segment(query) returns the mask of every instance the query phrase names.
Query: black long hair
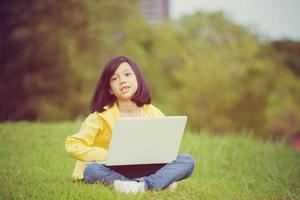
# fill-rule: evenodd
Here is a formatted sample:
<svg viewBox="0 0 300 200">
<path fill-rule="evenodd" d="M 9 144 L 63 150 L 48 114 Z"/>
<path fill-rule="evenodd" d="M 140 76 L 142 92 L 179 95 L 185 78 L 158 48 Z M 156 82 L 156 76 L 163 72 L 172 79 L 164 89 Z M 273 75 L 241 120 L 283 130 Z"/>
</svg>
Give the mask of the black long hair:
<svg viewBox="0 0 300 200">
<path fill-rule="evenodd" d="M 91 112 L 104 112 L 104 106 L 112 106 L 116 101 L 116 97 L 109 92 L 110 88 L 110 79 L 113 75 L 121 63 L 126 62 L 129 64 L 134 72 L 137 79 L 138 87 L 136 92 L 131 100 L 137 104 L 137 106 L 141 107 L 145 104 L 151 104 L 151 99 L 150 88 L 146 83 L 144 79 L 140 69 L 136 63 L 130 58 L 125 56 L 117 56 L 108 61 L 103 70 L 101 75 L 99 79 L 91 101 L 90 106 Z"/>
</svg>

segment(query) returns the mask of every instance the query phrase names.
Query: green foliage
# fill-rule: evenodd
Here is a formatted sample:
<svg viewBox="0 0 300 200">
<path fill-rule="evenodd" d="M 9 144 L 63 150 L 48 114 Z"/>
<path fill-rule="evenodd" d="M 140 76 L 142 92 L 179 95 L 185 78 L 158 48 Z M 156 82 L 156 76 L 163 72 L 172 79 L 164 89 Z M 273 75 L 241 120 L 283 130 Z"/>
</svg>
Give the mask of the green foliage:
<svg viewBox="0 0 300 200">
<path fill-rule="evenodd" d="M 75 123 L 30 123 L 21 122 L 0 124 L 0 161 L 1 165 L 0 176 L 0 199 L 248 199 L 300 199 L 299 173 L 300 169 L 299 154 L 286 145 L 283 141 L 273 143 L 255 139 L 251 135 L 241 134 L 237 136 L 230 135 L 222 137 L 203 132 L 199 134 L 186 133 L 183 139 L 180 152 L 192 154 L 196 161 L 194 173 L 189 179 L 179 182 L 178 188 L 175 192 L 167 191 L 151 192 L 135 195 L 127 195 L 115 192 L 112 187 L 106 187 L 99 184 L 87 185 L 80 182 L 71 182 L 71 176 L 75 161 L 65 152 L 64 145 L 65 138 L 78 130 L 80 125 Z"/>
<path fill-rule="evenodd" d="M 137 1 L 73 1 L 69 0 L 59 1 L 36 1 L 24 2 L 15 0 L 6 2 L 1 9 L 5 20 L 1 32 L 4 39 L 0 46 L 1 57 L 0 76 L 0 121 L 27 119 L 31 120 L 56 121 L 64 119 L 74 119 L 81 114 L 88 114 L 89 101 L 104 65 L 111 57 L 118 55 L 127 55 L 133 58 L 141 67 L 153 92 L 153 103 L 168 115 L 186 114 L 189 118 L 188 125 L 192 130 L 211 130 L 216 133 L 224 133 L 230 131 L 239 132 L 243 130 L 251 131 L 255 134 L 267 137 L 279 137 L 292 135 L 300 131 L 300 94 L 298 66 L 299 62 L 299 44 L 287 41 L 277 42 L 263 41 L 243 27 L 235 24 L 229 20 L 221 13 L 210 13 L 198 12 L 191 16 L 186 16 L 176 21 L 167 21 L 154 25 L 149 24 L 139 15 Z"/>
<path fill-rule="evenodd" d="M 72 1 L 31 1 L 30 3 L 19 1 L 6 1 L 2 8 L 4 19 L 3 29 L 1 33 L 4 39 L 0 51 L 2 56 L 1 73 L 1 86 L 0 90 L 1 98 L 1 120 L 13 120 L 26 119 L 30 120 L 47 119 L 58 120 L 71 117 L 72 109 L 74 106 L 69 105 L 70 99 L 75 103 L 77 103 L 76 99 L 72 99 L 79 88 L 75 88 L 82 80 L 78 73 L 69 65 L 69 61 L 67 57 L 67 51 L 64 45 L 65 38 L 72 37 L 72 31 L 81 24 L 72 18 L 75 11 L 80 8 L 80 5 Z M 67 110 L 71 110 L 70 113 L 60 111 L 62 107 Z M 73 23 L 69 23 L 71 18 Z"/>
</svg>

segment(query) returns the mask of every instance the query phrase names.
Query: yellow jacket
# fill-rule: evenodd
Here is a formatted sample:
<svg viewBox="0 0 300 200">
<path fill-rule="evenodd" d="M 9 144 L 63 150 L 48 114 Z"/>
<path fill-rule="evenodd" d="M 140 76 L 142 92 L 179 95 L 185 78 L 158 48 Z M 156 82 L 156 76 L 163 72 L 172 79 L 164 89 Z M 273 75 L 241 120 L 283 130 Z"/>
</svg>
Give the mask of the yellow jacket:
<svg viewBox="0 0 300 200">
<path fill-rule="evenodd" d="M 92 113 L 86 118 L 82 124 L 79 132 L 73 135 L 67 137 L 65 143 L 65 149 L 71 156 L 77 160 L 73 173 L 72 178 L 75 180 L 79 180 L 83 179 L 83 174 L 85 167 L 85 162 L 101 161 L 106 159 L 107 153 L 112 133 L 112 129 L 114 125 L 116 119 L 120 116 L 119 111 L 117 104 L 114 104 L 111 108 L 106 107 L 106 110 L 101 113 L 96 112 Z M 163 113 L 157 108 L 151 104 L 142 106 L 144 117 L 148 117 L 163 116 Z"/>
</svg>

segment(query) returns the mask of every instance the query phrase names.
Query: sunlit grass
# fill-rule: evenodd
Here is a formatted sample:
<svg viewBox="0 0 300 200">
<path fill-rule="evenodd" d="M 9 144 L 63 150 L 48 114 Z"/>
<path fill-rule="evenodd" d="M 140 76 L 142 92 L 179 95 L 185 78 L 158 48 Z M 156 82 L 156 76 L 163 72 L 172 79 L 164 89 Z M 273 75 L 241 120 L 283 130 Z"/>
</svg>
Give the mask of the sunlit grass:
<svg viewBox="0 0 300 200">
<path fill-rule="evenodd" d="M 64 141 L 67 136 L 77 131 L 80 125 L 75 123 L 30 123 L 22 122 L 18 123 L 0 124 L 0 135 L 1 139 L 0 152 L 0 161 L 1 165 L 0 172 L 0 199 L 120 199 L 300 199 L 300 154 L 294 151 L 283 142 L 265 142 L 248 135 L 235 136 L 231 135 L 225 136 L 212 136 L 206 133 L 196 134 L 186 133 L 180 151 L 192 154 L 196 160 L 196 167 L 192 177 L 179 183 L 178 189 L 174 192 L 168 191 L 150 192 L 134 195 L 127 195 L 115 192 L 112 187 L 106 187 L 98 184 L 88 185 L 71 181 L 71 175 L 74 165 L 74 160 L 68 156 L 64 149 Z"/>
</svg>

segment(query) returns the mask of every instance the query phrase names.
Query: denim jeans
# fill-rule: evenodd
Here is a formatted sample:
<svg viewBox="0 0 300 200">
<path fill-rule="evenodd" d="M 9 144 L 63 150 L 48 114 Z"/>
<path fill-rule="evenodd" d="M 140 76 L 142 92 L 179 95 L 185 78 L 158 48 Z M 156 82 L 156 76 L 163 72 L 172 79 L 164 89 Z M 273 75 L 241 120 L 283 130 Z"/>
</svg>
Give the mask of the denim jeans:
<svg viewBox="0 0 300 200">
<path fill-rule="evenodd" d="M 84 171 L 84 179 L 85 183 L 91 183 L 100 182 L 107 185 L 112 185 L 115 180 L 123 180 L 127 181 L 132 180 L 132 181 L 145 182 L 146 190 L 159 189 L 163 189 L 167 187 L 172 183 L 188 178 L 192 173 L 194 169 L 195 162 L 192 156 L 188 154 L 179 154 L 176 159 L 176 160 L 170 163 L 161 166 L 161 168 L 156 170 L 152 174 L 144 176 L 132 178 L 133 177 L 129 178 L 125 175 L 121 174 L 107 166 L 97 163 L 92 163 L 88 164 Z"/>
</svg>

